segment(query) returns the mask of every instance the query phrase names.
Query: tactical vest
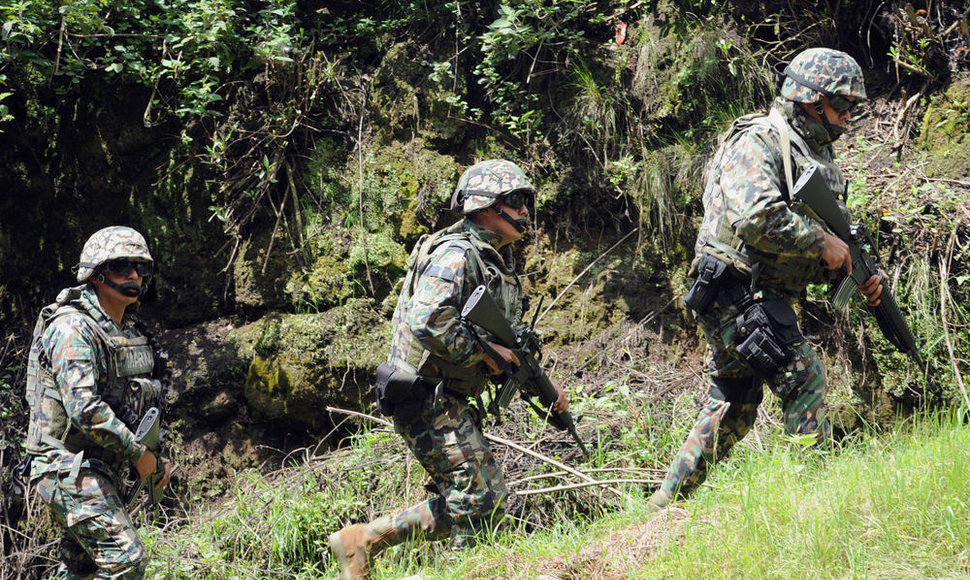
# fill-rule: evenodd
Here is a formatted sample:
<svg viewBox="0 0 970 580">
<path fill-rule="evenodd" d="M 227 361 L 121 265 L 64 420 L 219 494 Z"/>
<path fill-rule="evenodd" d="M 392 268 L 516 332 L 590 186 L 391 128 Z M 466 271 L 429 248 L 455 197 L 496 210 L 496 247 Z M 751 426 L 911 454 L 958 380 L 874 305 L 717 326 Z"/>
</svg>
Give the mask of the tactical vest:
<svg viewBox="0 0 970 580">
<path fill-rule="evenodd" d="M 99 395 L 130 430 L 135 431 L 140 418 L 149 407 L 159 405 L 162 394 L 161 381 L 152 378 L 155 362 L 155 354 L 148 337 L 129 326 L 122 330 L 102 311 L 81 298 L 86 285 L 62 290 L 55 302 L 43 308 L 35 325 L 28 361 L 26 395 L 30 411 L 30 420 L 26 442 L 27 454 L 41 455 L 54 450 L 65 450 L 74 454 L 83 454 L 84 460 L 99 460 L 116 469 L 122 462 L 121 458 L 94 443 L 70 422 L 53 375 L 51 363 L 47 358 L 43 337 L 46 330 L 56 318 L 73 313 L 82 313 L 83 324 L 97 336 L 106 354 L 107 380 L 99 385 Z"/>
<path fill-rule="evenodd" d="M 395 331 L 389 362 L 433 381 L 444 380 L 448 389 L 474 397 L 484 391 L 488 378 L 484 373 L 470 373 L 468 368 L 456 365 L 436 355 L 422 346 L 407 327 L 406 320 L 412 297 L 417 281 L 430 265 L 430 257 L 437 249 L 452 246 L 460 249 L 466 253 L 466 271 L 474 269 L 481 283 L 485 284 L 512 326 L 516 326 L 522 317 L 521 285 L 512 268 L 507 268 L 503 257 L 494 247 L 465 230 L 465 224 L 461 221 L 451 226 L 420 238 L 407 262 L 408 271 L 405 277 L 393 319 Z"/>
<path fill-rule="evenodd" d="M 756 113 L 740 117 L 722 137 L 718 149 L 709 166 L 703 198 L 704 208 L 712 214 L 706 216 L 698 234 L 691 274 L 696 276 L 696 269 L 702 255 L 709 254 L 729 264 L 738 277 L 751 279 L 753 265 L 758 265 L 756 283 L 781 296 L 797 295 L 810 283 L 818 281 L 824 270 L 818 260 L 805 258 L 789 259 L 783 262 L 776 256 L 760 252 L 745 245 L 735 232 L 724 208 L 723 193 L 712 173 L 719 171 L 726 148 L 743 132 L 758 127 L 772 131 L 778 135 L 784 172 L 781 187 L 782 195 L 793 212 L 822 222 L 805 204 L 791 201 L 791 189 L 795 179 L 811 164 L 815 163 L 833 191 L 844 191 L 845 183 L 841 171 L 833 159 L 820 157 L 788 123 L 784 117 L 776 108 L 772 108 L 768 115 Z"/>
</svg>

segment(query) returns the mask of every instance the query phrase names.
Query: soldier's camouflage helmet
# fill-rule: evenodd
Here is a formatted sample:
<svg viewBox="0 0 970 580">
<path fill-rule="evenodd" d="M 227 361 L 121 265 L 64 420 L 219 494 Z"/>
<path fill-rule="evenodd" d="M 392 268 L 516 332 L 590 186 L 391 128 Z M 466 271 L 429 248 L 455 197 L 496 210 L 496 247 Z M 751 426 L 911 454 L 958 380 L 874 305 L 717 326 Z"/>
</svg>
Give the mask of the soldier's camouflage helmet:
<svg viewBox="0 0 970 580">
<path fill-rule="evenodd" d="M 835 95 L 854 98 L 860 101 L 867 99 L 861 67 L 851 56 L 843 52 L 826 48 L 811 48 L 799 53 L 784 70 L 785 77 L 781 90 L 781 96 L 791 101 L 803 103 L 814 103 L 820 101 L 820 93 L 828 96 Z"/>
<path fill-rule="evenodd" d="M 493 159 L 480 162 L 470 167 L 462 174 L 452 198 L 451 207 L 453 211 L 461 211 L 465 216 L 491 206 L 502 196 L 517 190 L 526 190 L 534 193 L 535 189 L 529 181 L 522 169 L 513 162 L 501 159 Z"/>
<path fill-rule="evenodd" d="M 102 263 L 115 259 L 124 258 L 134 261 L 153 263 L 146 241 L 140 233 L 130 227 L 120 226 L 111 226 L 102 229 L 91 235 L 85 243 L 82 250 L 77 268 L 77 281 L 82 282 L 88 279 Z"/>
</svg>

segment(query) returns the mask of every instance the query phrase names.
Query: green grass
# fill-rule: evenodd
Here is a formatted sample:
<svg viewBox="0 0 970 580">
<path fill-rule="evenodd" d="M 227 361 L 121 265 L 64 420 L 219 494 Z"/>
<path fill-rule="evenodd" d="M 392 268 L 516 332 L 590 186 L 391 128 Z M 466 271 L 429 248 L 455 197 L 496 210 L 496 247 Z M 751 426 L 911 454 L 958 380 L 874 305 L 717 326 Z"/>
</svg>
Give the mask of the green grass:
<svg viewBox="0 0 970 580">
<path fill-rule="evenodd" d="M 949 578 L 970 577 L 970 527 L 970 475 L 968 471 L 970 428 L 951 419 L 919 419 L 914 427 L 862 440 L 828 456 L 793 451 L 779 444 L 763 452 L 747 454 L 728 469 L 718 470 L 712 481 L 713 487 L 702 490 L 694 500 L 684 537 L 660 550 L 650 565 L 636 577 L 696 577 L 696 570 L 718 570 L 717 577 L 908 578 Z"/>
<path fill-rule="evenodd" d="M 970 578 L 970 427 L 950 415 L 917 418 L 889 432 L 861 434 L 829 451 L 806 449 L 776 435 L 762 436 L 759 446 L 745 440 L 734 455 L 712 471 L 711 479 L 694 497 L 656 515 L 647 512 L 644 495 L 634 488 L 610 510 L 571 518 L 554 518 L 529 532 L 515 522 L 481 545 L 461 553 L 451 553 L 444 544 L 413 542 L 391 548 L 378 560 L 373 577 L 390 580 L 419 574 L 425 579 L 534 578 L 539 574 L 563 578 Z M 347 517 L 370 516 L 361 509 L 366 502 L 374 512 L 392 511 L 413 497 L 421 473 L 405 473 L 405 461 L 384 462 L 376 453 L 403 454 L 403 447 L 393 445 L 385 432 L 363 435 L 355 447 L 333 456 L 326 465 L 274 478 L 250 474 L 241 478 L 236 500 L 218 514 L 176 531 L 152 532 L 153 571 L 162 578 L 333 578 L 337 572 L 324 543 L 327 534 Z M 553 500 L 567 503 L 572 496 L 562 494 Z"/>
</svg>

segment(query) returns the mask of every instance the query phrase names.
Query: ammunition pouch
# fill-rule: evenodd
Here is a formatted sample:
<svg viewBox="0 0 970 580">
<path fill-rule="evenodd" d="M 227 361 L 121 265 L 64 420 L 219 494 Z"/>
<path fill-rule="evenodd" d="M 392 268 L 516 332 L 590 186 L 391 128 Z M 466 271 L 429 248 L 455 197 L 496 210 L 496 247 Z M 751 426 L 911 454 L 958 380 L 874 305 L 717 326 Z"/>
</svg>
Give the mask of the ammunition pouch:
<svg viewBox="0 0 970 580">
<path fill-rule="evenodd" d="M 423 404 L 431 390 L 421 376 L 400 369 L 388 363 L 382 363 L 377 370 L 376 392 L 377 406 L 380 413 L 385 416 L 393 416 L 395 420 L 405 423 L 412 423 L 419 415 Z"/>
<path fill-rule="evenodd" d="M 722 285 L 726 278 L 730 276 L 726 263 L 708 254 L 704 254 L 698 265 L 698 275 L 687 294 L 683 299 L 683 303 L 699 315 L 703 314 L 713 303 L 717 297 Z"/>
<path fill-rule="evenodd" d="M 790 361 L 794 353 L 793 345 L 803 340 L 797 324 L 797 317 L 791 306 L 784 300 L 774 299 L 756 303 L 746 309 L 736 319 L 737 333 L 735 337 L 736 349 L 740 357 L 762 377 L 769 378 Z"/>
</svg>

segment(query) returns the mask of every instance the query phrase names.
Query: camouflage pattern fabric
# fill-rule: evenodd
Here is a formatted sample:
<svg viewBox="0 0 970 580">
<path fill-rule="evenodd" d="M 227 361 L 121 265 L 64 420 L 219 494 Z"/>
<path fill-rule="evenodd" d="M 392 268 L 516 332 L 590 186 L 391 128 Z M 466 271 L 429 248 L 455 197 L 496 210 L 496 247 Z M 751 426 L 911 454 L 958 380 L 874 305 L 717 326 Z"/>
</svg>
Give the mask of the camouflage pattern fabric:
<svg viewBox="0 0 970 580">
<path fill-rule="evenodd" d="M 508 491 L 502 472 L 477 425 L 475 413 L 465 398 L 444 392 L 440 395 L 436 403 L 429 401 L 418 420 L 410 424 L 395 422 L 395 430 L 402 436 L 437 488 L 439 495 L 414 506 L 397 515 L 393 521 L 396 536 L 401 539 L 421 536 L 433 541 L 449 538 L 454 549 L 466 547 L 474 543 L 479 535 L 495 528 L 504 516 Z"/>
<path fill-rule="evenodd" d="M 714 399 L 701 411 L 690 433 L 675 457 L 661 485 L 661 490 L 671 493 L 688 494 L 706 479 L 708 465 L 724 458 L 735 444 L 747 434 L 754 424 L 761 398 L 758 392 L 748 399 L 756 402 L 730 402 Z M 817 354 L 806 342 L 794 344 L 795 356 L 767 382 L 771 391 L 782 400 L 783 423 L 786 433 L 815 434 L 818 444 L 827 441 L 831 434 L 830 424 L 825 416 L 825 397 L 826 387 L 824 369 Z M 728 379 L 751 378 L 754 389 L 762 389 L 762 381 L 756 377 L 749 366 L 739 358 L 734 346 L 738 309 L 733 305 L 725 306 L 718 304 L 712 310 L 697 318 L 709 344 L 708 363 L 711 377 Z"/>
<path fill-rule="evenodd" d="M 501 237 L 465 219 L 450 227 L 447 233 L 461 236 L 436 247 L 421 261 L 413 266 L 407 277 L 392 320 L 393 334 L 388 362 L 402 369 L 415 368 L 422 375 L 436 379 L 445 379 L 451 389 L 473 396 L 478 394 L 460 383 L 483 386 L 486 369 L 483 361 L 486 355 L 474 332 L 460 321 L 460 310 L 474 289 L 481 284 L 485 284 L 513 327 L 520 323 L 522 315 L 521 291 L 510 250 L 506 249 L 501 253 L 493 247 Z M 472 243 L 479 249 L 472 251 Z"/>
<path fill-rule="evenodd" d="M 139 579 L 144 576 L 147 563 L 146 549 L 139 537 L 136 528 L 126 510 L 115 486 L 108 477 L 94 470 L 81 469 L 76 478 L 69 473 L 48 472 L 35 481 L 34 487 L 41 500 L 50 507 L 55 521 L 63 530 L 59 554 L 60 565 L 54 577 L 69 579 L 88 577 L 93 573 L 97 579 Z"/>
<path fill-rule="evenodd" d="M 101 337 L 91 325 L 114 326 L 113 333 L 132 340 L 141 335 L 134 326 L 127 321 L 119 328 L 101 308 L 92 287 L 86 286 L 75 304 L 80 309 L 55 318 L 47 328 L 41 339 L 40 367 L 51 379 L 61 401 L 45 396 L 36 407 L 32 405 L 29 431 L 38 430 L 56 438 L 63 426 L 53 424 L 52 417 L 66 415 L 61 418 L 71 426 L 62 450 L 49 445 L 32 461 L 31 478 L 49 471 L 71 470 L 79 452 L 84 450 L 86 459 L 97 458 L 109 467 L 111 475 L 116 476 L 126 473 L 127 464 L 141 457 L 145 447 L 133 439 L 135 423 L 145 409 L 131 409 L 124 403 L 132 399 L 128 392 L 132 385 L 131 378 L 144 378 L 152 372 L 152 360 L 143 361 L 145 353 L 132 357 L 132 374 L 140 371 L 141 376 L 114 376 L 110 371 L 110 355 Z M 128 416 L 129 424 L 122 420 L 122 416 Z M 142 401 L 143 406 L 152 401 Z M 129 372 L 115 371 L 125 375 Z M 140 387 L 145 383 L 134 383 Z"/>
<path fill-rule="evenodd" d="M 468 168 L 459 179 L 455 194 L 456 202 L 460 199 L 462 203 L 462 212 L 467 215 L 488 207 L 494 204 L 498 196 L 517 190 L 535 190 L 524 173 L 516 164 L 506 160 L 498 159 L 493 159 L 478 163 Z"/>
<path fill-rule="evenodd" d="M 826 275 L 820 263 L 824 230 L 820 222 L 812 218 L 800 204 L 790 206 L 784 180 L 780 136 L 768 123 L 751 123 L 733 129 L 719 151 L 716 165 L 709 169 L 704 195 L 705 213 L 695 247 L 695 267 L 702 253 L 707 253 L 733 264 L 743 274 L 749 274 L 751 263 L 758 261 L 761 267 L 757 282 L 758 288 L 783 299 L 794 299 L 800 296 L 809 283 L 824 281 Z M 831 190 L 841 192 L 845 187 L 845 180 L 834 160 L 834 149 L 829 145 L 820 145 L 829 137 L 823 126 L 807 117 L 803 110 L 779 98 L 773 105 L 797 132 L 802 135 L 810 151 L 791 148 L 796 177 L 811 164 L 817 164 Z M 740 263 L 732 256 L 725 255 L 717 246 L 718 241 L 733 247 L 746 258 Z M 822 132 L 813 139 L 812 127 Z"/>
<path fill-rule="evenodd" d="M 81 282 L 87 280 L 99 265 L 110 260 L 120 258 L 126 258 L 139 261 L 153 262 L 144 237 L 134 229 L 123 226 L 111 226 L 102 229 L 92 234 L 83 246 L 77 272 L 77 281 Z"/>
<path fill-rule="evenodd" d="M 824 234 L 822 225 L 796 205 L 789 204 L 783 173 L 780 138 L 767 122 L 735 123 L 708 173 L 704 196 L 705 214 L 698 236 L 693 271 L 703 253 L 708 253 L 734 266 L 734 274 L 741 278 L 752 273 L 751 264 L 758 264 L 755 286 L 760 298 L 784 300 L 792 304 L 803 296 L 808 283 L 827 281 L 831 274 L 820 265 Z M 708 466 L 722 458 L 752 429 L 762 394 L 758 392 L 731 402 L 714 398 L 700 413 L 691 431 L 672 462 L 659 491 L 667 496 L 688 494 L 706 479 Z M 826 388 L 824 369 L 816 352 L 805 341 L 793 345 L 795 353 L 790 362 L 766 380 L 771 391 L 782 400 L 785 430 L 789 433 L 814 434 L 819 443 L 829 440 L 831 429 L 823 411 Z M 761 390 L 763 381 L 737 353 L 734 340 L 739 309 L 722 293 L 708 311 L 697 318 L 708 342 L 708 364 L 712 387 L 717 386 L 713 379 L 749 379 L 753 389 Z M 808 145 L 808 151 L 792 146 L 793 163 L 799 175 L 810 163 L 817 163 L 831 190 L 843 192 L 845 181 L 823 128 L 790 101 L 778 98 L 773 105 Z M 722 249 L 725 244 L 735 248 L 730 256 Z"/>
<path fill-rule="evenodd" d="M 31 467 L 31 486 L 49 507 L 58 523 L 65 528 L 60 573 L 67 578 L 80 577 L 78 569 L 97 565 L 97 578 L 141 578 L 145 567 L 145 549 L 119 497 L 129 465 L 141 457 L 145 447 L 134 440 L 133 427 L 124 423 L 123 416 L 137 417 L 145 409 L 133 407 L 156 403 L 142 397 L 142 389 L 152 385 L 153 352 L 129 319 L 119 327 L 100 307 L 93 287 L 85 285 L 63 313 L 53 318 L 40 339 L 36 368 L 27 370 L 40 376 L 27 379 L 40 385 L 41 400 L 32 403 L 28 439 L 37 445 Z M 113 343 L 143 345 L 109 351 L 104 337 L 108 335 Z M 133 398 L 132 390 L 139 390 L 139 396 Z"/>
<path fill-rule="evenodd" d="M 786 76 L 780 92 L 781 96 L 793 102 L 813 103 L 821 99 L 819 89 L 830 95 L 838 95 L 863 100 L 867 98 L 862 71 L 857 62 L 847 53 L 827 48 L 810 48 L 799 53 L 788 66 L 792 76 Z M 799 83 L 797 79 L 802 80 L 818 88 Z"/>
<path fill-rule="evenodd" d="M 389 359 L 390 363 L 405 369 L 416 366 L 415 355 L 425 352 L 419 371 L 433 385 L 439 381 L 443 383 L 436 396 L 425 399 L 419 418 L 409 425 L 395 420 L 395 428 L 402 436 L 437 488 L 439 495 L 411 508 L 394 518 L 395 534 L 387 542 L 394 543 L 419 535 L 435 540 L 450 537 L 454 547 L 462 547 L 472 542 L 477 532 L 497 524 L 503 518 L 507 491 L 501 469 L 495 461 L 479 428 L 475 410 L 468 404 L 469 396 L 476 396 L 487 382 L 487 368 L 484 363 L 485 354 L 478 339 L 460 319 L 460 310 L 476 286 L 485 284 L 512 326 L 518 326 L 522 316 L 521 291 L 508 248 L 500 253 L 495 248 L 500 236 L 465 219 L 449 229 L 449 233 L 462 233 L 465 239 L 443 243 L 413 266 L 413 295 L 403 291 L 393 318 L 394 331 Z M 404 287 L 412 283 L 410 274 Z"/>
</svg>

